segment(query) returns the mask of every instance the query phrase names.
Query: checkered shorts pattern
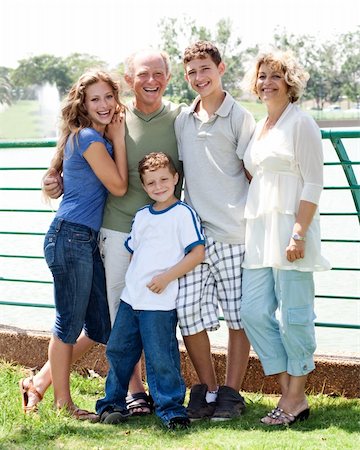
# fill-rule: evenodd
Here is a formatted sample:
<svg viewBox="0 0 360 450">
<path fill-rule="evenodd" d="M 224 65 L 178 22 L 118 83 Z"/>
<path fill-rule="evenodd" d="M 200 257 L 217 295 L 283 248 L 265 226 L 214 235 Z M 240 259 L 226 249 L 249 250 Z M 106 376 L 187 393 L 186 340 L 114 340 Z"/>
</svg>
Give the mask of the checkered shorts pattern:
<svg viewBox="0 0 360 450">
<path fill-rule="evenodd" d="M 177 311 L 180 329 L 184 336 L 192 335 L 204 330 L 213 331 L 220 327 L 219 318 L 219 303 L 229 329 L 242 329 L 240 314 L 242 269 L 241 265 L 244 258 L 244 245 L 215 242 L 212 238 L 206 238 L 205 260 L 192 271 L 179 279 L 179 292 L 177 300 Z"/>
</svg>

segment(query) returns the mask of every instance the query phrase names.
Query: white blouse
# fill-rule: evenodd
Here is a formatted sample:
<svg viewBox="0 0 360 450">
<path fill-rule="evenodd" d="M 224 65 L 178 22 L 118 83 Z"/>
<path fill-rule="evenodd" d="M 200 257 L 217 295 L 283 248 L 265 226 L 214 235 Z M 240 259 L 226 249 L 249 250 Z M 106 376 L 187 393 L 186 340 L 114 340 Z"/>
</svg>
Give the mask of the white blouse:
<svg viewBox="0 0 360 450">
<path fill-rule="evenodd" d="M 285 270 L 316 271 L 329 270 L 330 263 L 321 255 L 320 228 L 320 219 L 318 209 L 306 234 L 305 257 L 292 262 L 288 261 L 286 257 L 287 250 L 301 199 L 318 204 L 323 185 L 323 157 L 321 135 L 318 127 L 314 120 L 294 104 L 289 104 L 273 128 L 268 131 L 267 135 L 259 139 L 265 120 L 259 122 L 244 155 L 244 165 L 252 177 L 245 209 L 246 227 L 244 268 L 274 267 Z"/>
</svg>

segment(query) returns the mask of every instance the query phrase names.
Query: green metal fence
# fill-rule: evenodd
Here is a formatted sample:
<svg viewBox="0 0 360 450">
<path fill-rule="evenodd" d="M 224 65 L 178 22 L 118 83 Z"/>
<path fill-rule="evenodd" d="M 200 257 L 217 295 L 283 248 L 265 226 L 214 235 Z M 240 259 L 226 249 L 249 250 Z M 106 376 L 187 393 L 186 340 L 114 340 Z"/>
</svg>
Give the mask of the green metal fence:
<svg viewBox="0 0 360 450">
<path fill-rule="evenodd" d="M 355 210 L 343 212 L 334 212 L 320 211 L 320 215 L 325 216 L 347 216 L 356 216 L 360 224 L 360 191 L 355 171 L 355 166 L 359 165 L 360 161 L 352 161 L 349 157 L 342 139 L 360 139 L 360 129 L 322 129 L 322 138 L 330 140 L 336 152 L 339 161 L 325 163 L 325 172 L 328 166 L 341 166 L 347 181 L 347 185 L 337 186 L 325 186 L 324 190 L 350 190 Z M 46 139 L 47 140 L 0 141 L 0 149 L 45 148 L 56 147 L 56 139 Z M 2 298 L 3 293 L 0 298 L 0 305 L 21 306 L 36 308 L 54 308 L 53 304 L 44 304 L 33 301 L 12 301 L 6 298 Z M 53 209 L 35 209 L 3 208 L 0 201 L 0 213 L 4 214 L 11 213 L 25 213 L 34 214 L 53 213 Z M 0 171 L 11 171 L 18 174 L 24 171 L 39 171 L 39 180 L 47 167 L 26 167 L 22 165 L 15 167 L 0 167 Z M 6 278 L 0 273 L 0 283 L 28 283 L 53 284 L 49 280 Z M 321 322 L 316 322 L 315 326 L 351 329 L 360 329 L 360 324 Z M 0 258 L 19 259 L 43 259 L 43 257 L 19 254 L 20 250 L 15 248 L 11 254 L 0 253 Z M 339 243 L 344 246 L 350 244 L 359 244 L 360 239 L 344 239 L 340 235 L 339 238 L 330 239 L 325 237 L 322 242 L 333 243 Z M 45 236 L 43 232 L 32 232 L 8 231 L 0 230 L 0 235 L 19 236 Z M 341 296 L 330 294 L 316 295 L 317 298 L 327 299 L 359 300 L 359 295 Z M 4 192 L 15 191 L 41 191 L 41 187 L 12 187 L 0 186 L 0 191 Z M 345 271 L 357 274 L 360 267 L 352 267 L 334 266 L 332 271 Z M 2 294 L 5 289 L 1 289 Z"/>
</svg>

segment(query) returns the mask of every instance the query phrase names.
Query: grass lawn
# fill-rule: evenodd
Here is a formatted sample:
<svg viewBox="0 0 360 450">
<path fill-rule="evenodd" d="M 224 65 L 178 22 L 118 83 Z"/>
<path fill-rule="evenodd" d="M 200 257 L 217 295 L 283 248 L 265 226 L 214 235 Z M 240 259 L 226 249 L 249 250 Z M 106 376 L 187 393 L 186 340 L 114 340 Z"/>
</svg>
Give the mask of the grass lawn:
<svg viewBox="0 0 360 450">
<path fill-rule="evenodd" d="M 32 101 L 20 101 L 14 104 L 0 113 L 0 139 L 4 139 L 8 140 L 13 139 L 33 139 L 45 137 L 41 135 L 39 112 L 39 103 L 36 101 Z"/>
<path fill-rule="evenodd" d="M 166 431 L 155 416 L 143 418 L 133 418 L 124 424 L 116 425 L 91 424 L 77 421 L 55 411 L 52 406 L 52 390 L 49 390 L 40 406 L 38 413 L 29 416 L 22 413 L 18 384 L 19 378 L 29 375 L 24 368 L 0 361 L 0 402 L 1 406 L 0 421 L 0 449 L 12 450 L 17 449 L 147 449 L 307 449 L 355 449 L 360 447 L 360 401 L 329 397 L 322 395 L 310 396 L 311 415 L 308 421 L 296 424 L 290 428 L 268 428 L 259 423 L 259 418 L 276 404 L 276 397 L 246 393 L 247 411 L 242 418 L 226 422 L 213 423 L 209 421 L 196 422 L 186 431 Z M 84 377 L 74 374 L 71 381 L 74 400 L 79 406 L 92 409 L 97 398 L 103 396 L 104 379 L 96 376 Z"/>
</svg>

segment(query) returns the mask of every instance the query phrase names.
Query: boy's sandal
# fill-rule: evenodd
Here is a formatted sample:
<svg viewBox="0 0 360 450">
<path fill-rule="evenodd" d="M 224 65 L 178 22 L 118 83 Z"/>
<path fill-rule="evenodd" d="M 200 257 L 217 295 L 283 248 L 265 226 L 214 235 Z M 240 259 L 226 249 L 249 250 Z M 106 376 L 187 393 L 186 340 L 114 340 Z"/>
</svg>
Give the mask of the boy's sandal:
<svg viewBox="0 0 360 450">
<path fill-rule="evenodd" d="M 43 397 L 37 390 L 34 386 L 32 377 L 30 377 L 26 380 L 28 380 L 27 387 L 25 387 L 24 382 L 27 378 L 22 378 L 19 382 L 19 387 L 22 399 L 22 407 L 25 414 L 28 413 L 37 411 L 38 407 L 38 403 L 43 399 Z M 35 397 L 36 401 L 35 403 L 29 406 L 29 393 L 30 393 Z"/>
<path fill-rule="evenodd" d="M 298 414 L 296 416 L 290 413 L 286 413 L 282 408 L 276 407 L 264 417 L 260 420 L 263 424 L 271 426 L 290 426 L 299 421 L 303 421 L 308 419 L 310 411 L 309 407 Z"/>
<path fill-rule="evenodd" d="M 144 392 L 139 392 L 137 393 L 128 395 L 126 398 L 126 405 L 130 415 L 135 416 L 141 416 L 148 415 L 152 413 L 154 408 L 154 403 L 152 397 Z"/>
</svg>

